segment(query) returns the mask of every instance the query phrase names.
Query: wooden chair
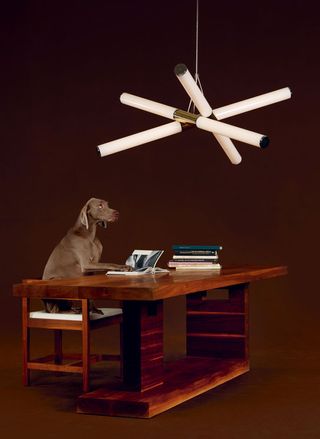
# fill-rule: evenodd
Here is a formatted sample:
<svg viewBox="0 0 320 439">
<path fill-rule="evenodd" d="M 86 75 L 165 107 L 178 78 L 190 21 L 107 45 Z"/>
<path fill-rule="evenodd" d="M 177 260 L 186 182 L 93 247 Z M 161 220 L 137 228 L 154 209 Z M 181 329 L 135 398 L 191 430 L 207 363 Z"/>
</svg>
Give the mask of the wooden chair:
<svg viewBox="0 0 320 439">
<path fill-rule="evenodd" d="M 122 328 L 122 310 L 119 308 L 101 308 L 105 315 L 93 314 L 89 314 L 89 303 L 88 299 L 80 299 L 82 310 L 82 314 L 50 314 L 43 311 L 30 312 L 30 298 L 26 297 L 22 297 L 22 331 L 23 353 L 23 382 L 26 386 L 30 385 L 30 370 L 37 370 L 78 373 L 82 374 L 83 382 L 83 391 L 88 393 L 90 385 L 89 380 L 90 365 L 99 361 L 110 361 L 121 360 L 121 355 L 90 354 L 90 336 L 91 330 L 115 324 L 120 324 L 120 331 Z M 54 336 L 54 354 L 31 360 L 30 357 L 30 328 L 40 328 L 53 330 Z M 82 354 L 63 354 L 62 347 L 62 330 L 67 330 L 80 331 L 82 334 Z"/>
</svg>

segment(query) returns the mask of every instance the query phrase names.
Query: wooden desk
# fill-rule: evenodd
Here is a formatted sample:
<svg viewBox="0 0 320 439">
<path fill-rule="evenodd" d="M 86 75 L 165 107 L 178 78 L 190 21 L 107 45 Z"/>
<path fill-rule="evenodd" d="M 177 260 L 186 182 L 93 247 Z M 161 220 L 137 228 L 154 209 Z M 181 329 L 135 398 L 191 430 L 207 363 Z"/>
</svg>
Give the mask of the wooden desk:
<svg viewBox="0 0 320 439">
<path fill-rule="evenodd" d="M 248 266 L 243 267 L 225 268 L 219 274 L 210 271 L 182 272 L 172 271 L 168 274 L 147 275 L 136 277 L 99 275 L 70 279 L 43 281 L 36 284 L 19 284 L 13 286 L 13 295 L 23 297 L 81 299 L 87 298 L 123 300 L 123 381 L 121 385 L 115 383 L 78 397 L 77 409 L 79 413 L 149 418 L 240 375 L 249 371 L 248 338 L 248 288 L 250 282 L 288 274 L 286 266 L 262 267 Z M 186 294 L 186 357 L 173 362 L 165 363 L 163 353 L 163 299 Z M 207 297 L 207 290 L 226 288 L 229 296 L 222 301 Z"/>
</svg>

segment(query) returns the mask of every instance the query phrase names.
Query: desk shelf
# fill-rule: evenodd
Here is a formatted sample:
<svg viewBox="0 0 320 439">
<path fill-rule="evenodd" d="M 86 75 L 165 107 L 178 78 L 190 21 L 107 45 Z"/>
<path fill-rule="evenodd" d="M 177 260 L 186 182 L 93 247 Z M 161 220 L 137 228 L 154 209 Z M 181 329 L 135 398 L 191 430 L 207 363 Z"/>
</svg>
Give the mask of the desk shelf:
<svg viewBox="0 0 320 439">
<path fill-rule="evenodd" d="M 206 291 L 187 295 L 187 314 L 186 318 L 187 336 L 187 354 L 190 356 L 195 356 L 231 358 L 236 358 L 248 360 L 248 288 L 246 284 L 240 284 L 240 285 L 229 287 L 228 292 L 228 299 L 220 300 L 213 297 L 209 299 Z"/>
</svg>

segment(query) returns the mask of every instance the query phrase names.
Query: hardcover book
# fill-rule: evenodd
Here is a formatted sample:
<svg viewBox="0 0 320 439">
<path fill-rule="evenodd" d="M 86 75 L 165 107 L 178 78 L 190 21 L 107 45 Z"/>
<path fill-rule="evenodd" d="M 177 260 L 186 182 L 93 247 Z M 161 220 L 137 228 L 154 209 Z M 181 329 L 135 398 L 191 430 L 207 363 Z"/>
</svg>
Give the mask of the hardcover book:
<svg viewBox="0 0 320 439">
<path fill-rule="evenodd" d="M 222 246 L 218 245 L 173 245 L 172 248 L 175 251 L 173 252 L 180 251 L 215 251 L 222 250 Z"/>
<path fill-rule="evenodd" d="M 221 266 L 219 263 L 219 258 L 218 253 L 223 247 L 219 245 L 173 245 L 172 248 L 174 252 L 173 258 L 169 261 L 168 266 L 177 270 L 220 270 Z"/>
<path fill-rule="evenodd" d="M 163 269 L 155 266 L 163 253 L 163 250 L 134 250 L 132 254 L 126 259 L 126 265 L 132 266 L 132 271 L 108 271 L 105 275 L 117 275 L 134 276 L 148 274 L 164 273 L 169 271 L 167 269 Z"/>
</svg>

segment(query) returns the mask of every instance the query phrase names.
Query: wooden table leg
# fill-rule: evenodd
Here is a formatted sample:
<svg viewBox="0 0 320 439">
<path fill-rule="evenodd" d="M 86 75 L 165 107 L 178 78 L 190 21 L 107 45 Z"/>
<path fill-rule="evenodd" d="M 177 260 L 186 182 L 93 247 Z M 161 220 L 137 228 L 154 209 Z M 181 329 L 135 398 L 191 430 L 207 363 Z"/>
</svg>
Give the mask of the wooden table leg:
<svg viewBox="0 0 320 439">
<path fill-rule="evenodd" d="M 57 364 L 62 364 L 63 357 L 62 350 L 62 330 L 57 329 L 55 330 L 54 331 L 54 363 Z"/>
<path fill-rule="evenodd" d="M 88 300 L 86 299 L 81 300 L 82 304 L 82 365 L 83 387 L 83 391 L 88 393 L 90 385 L 89 383 L 90 365 L 90 328 L 89 311 Z"/>
<path fill-rule="evenodd" d="M 23 358 L 23 362 L 22 366 L 23 370 L 23 383 L 26 387 L 30 385 L 30 371 L 28 368 L 28 364 L 30 357 L 30 328 L 28 327 L 29 309 L 30 305 L 29 304 L 29 298 L 25 297 L 22 297 L 22 340 Z"/>
<path fill-rule="evenodd" d="M 123 305 L 123 379 L 125 388 L 142 392 L 154 387 L 159 386 L 163 383 L 163 304 L 162 300 L 153 302 L 135 301 L 125 301 Z"/>
</svg>

